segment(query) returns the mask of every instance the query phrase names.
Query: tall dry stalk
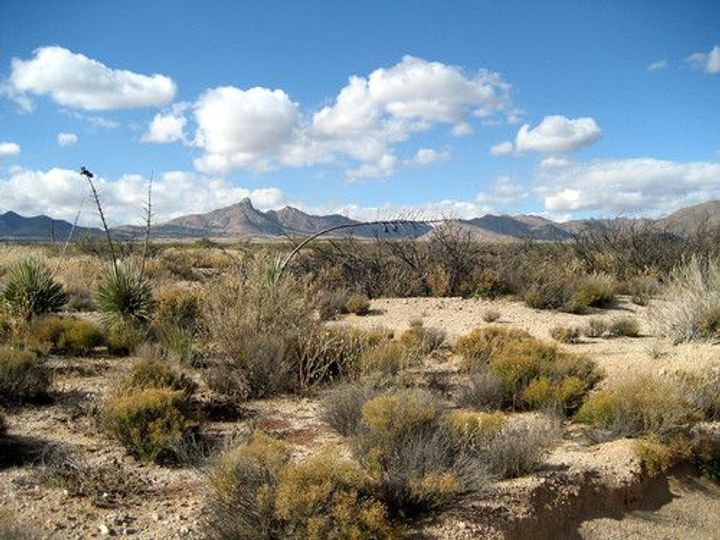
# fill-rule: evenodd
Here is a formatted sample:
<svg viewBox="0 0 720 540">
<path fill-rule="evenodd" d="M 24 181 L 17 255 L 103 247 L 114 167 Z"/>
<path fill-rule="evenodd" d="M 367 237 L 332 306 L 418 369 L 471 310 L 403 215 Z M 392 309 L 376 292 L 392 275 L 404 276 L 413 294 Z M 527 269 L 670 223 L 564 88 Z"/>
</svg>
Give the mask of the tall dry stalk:
<svg viewBox="0 0 720 540">
<path fill-rule="evenodd" d="M 111 255 L 113 268 L 116 274 L 118 270 L 115 249 L 111 234 L 108 226 L 100 199 L 94 181 L 93 183 L 94 174 L 85 167 L 83 166 L 80 171 L 80 174 L 86 178 L 89 184 L 101 221 L 106 237 L 106 238 Z"/>
</svg>

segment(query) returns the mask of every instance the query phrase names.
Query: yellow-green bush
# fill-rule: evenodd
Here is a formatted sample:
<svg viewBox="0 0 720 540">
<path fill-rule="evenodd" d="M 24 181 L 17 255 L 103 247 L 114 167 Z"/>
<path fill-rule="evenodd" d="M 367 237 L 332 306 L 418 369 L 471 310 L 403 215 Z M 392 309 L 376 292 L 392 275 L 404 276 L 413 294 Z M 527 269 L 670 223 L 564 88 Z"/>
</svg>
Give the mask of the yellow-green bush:
<svg viewBox="0 0 720 540">
<path fill-rule="evenodd" d="M 345 306 L 347 311 L 355 314 L 361 316 L 367 315 L 370 310 L 370 302 L 367 296 L 363 294 L 357 293 L 352 293 L 348 298 Z"/>
<path fill-rule="evenodd" d="M 590 424 L 614 436 L 632 436 L 653 435 L 663 439 L 688 429 L 699 417 L 698 413 L 689 403 L 678 381 L 657 377 L 637 376 L 593 392 L 577 412 L 575 419 L 582 423 Z"/>
<path fill-rule="evenodd" d="M 411 327 L 400 335 L 400 341 L 404 347 L 421 355 L 429 355 L 439 350 L 443 345 L 447 336 L 444 331 L 440 329 L 424 327 L 421 320 L 411 322 Z"/>
<path fill-rule="evenodd" d="M 457 339 L 456 343 L 454 347 L 454 352 L 462 357 L 462 364 L 464 369 L 469 370 L 479 370 L 486 366 L 495 350 L 503 347 L 506 343 L 514 341 L 523 341 L 531 338 L 530 334 L 523 330 L 498 326 L 489 326 L 484 328 L 478 328 L 473 330 L 468 334 Z"/>
<path fill-rule="evenodd" d="M 419 358 L 413 352 L 409 351 L 400 343 L 396 341 L 387 341 L 373 347 L 368 348 L 360 357 L 361 373 L 366 374 L 377 373 L 385 375 L 395 375 L 401 370 L 418 363 Z"/>
<path fill-rule="evenodd" d="M 689 438 L 681 435 L 677 435 L 664 442 L 653 434 L 634 440 L 634 449 L 641 461 L 643 469 L 649 476 L 655 476 L 670 469 L 679 463 L 688 459 L 692 456 L 693 451 L 692 442 Z"/>
<path fill-rule="evenodd" d="M 178 449 L 198 431 L 198 423 L 192 419 L 188 411 L 187 396 L 185 392 L 168 388 L 148 388 L 136 392 L 120 394 L 109 401 L 106 411 L 106 424 L 108 429 L 129 452 L 140 459 L 162 463 L 175 461 L 178 456 Z"/>
<path fill-rule="evenodd" d="M 134 362 L 129 373 L 122 383 L 120 391 L 124 393 L 130 393 L 151 388 L 167 388 L 181 391 L 189 396 L 194 392 L 196 385 L 190 378 L 185 375 L 178 372 L 165 362 L 161 360 L 143 358 Z"/>
<path fill-rule="evenodd" d="M 37 343 L 41 346 L 48 343 L 51 352 L 70 355 L 87 355 L 97 347 L 103 346 L 106 342 L 105 336 L 99 327 L 90 321 L 74 318 L 65 318 L 54 316 L 39 317 L 31 322 L 28 332 L 29 337 L 32 343 Z"/>
<path fill-rule="evenodd" d="M 205 535 L 210 538 L 309 538 L 318 539 L 341 538 L 394 538 L 395 532 L 387 519 L 387 512 L 383 504 L 374 497 L 375 486 L 372 478 L 356 464 L 339 458 L 328 451 L 324 451 L 303 462 L 291 464 L 288 446 L 257 432 L 251 441 L 223 454 L 210 475 L 211 492 L 208 503 L 208 517 L 205 524 Z"/>
<path fill-rule="evenodd" d="M 31 351 L 13 349 L 6 346 L 0 346 L 0 402 L 16 402 L 30 400 L 46 396 L 51 380 L 51 374 L 44 361 Z"/>
<path fill-rule="evenodd" d="M 160 326 L 166 324 L 173 325 L 177 325 L 190 330 L 196 330 L 198 327 L 202 309 L 202 293 L 200 289 L 181 286 L 174 284 L 159 290 L 155 292 L 155 299 L 157 303 L 155 314 L 155 319 Z"/>
</svg>

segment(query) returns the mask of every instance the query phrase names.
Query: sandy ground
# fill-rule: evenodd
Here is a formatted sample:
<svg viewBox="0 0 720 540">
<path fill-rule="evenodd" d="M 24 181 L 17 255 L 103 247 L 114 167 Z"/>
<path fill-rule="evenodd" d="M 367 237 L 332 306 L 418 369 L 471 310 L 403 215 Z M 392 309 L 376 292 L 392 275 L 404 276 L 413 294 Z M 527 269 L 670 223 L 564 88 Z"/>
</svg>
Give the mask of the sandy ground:
<svg viewBox="0 0 720 540">
<path fill-rule="evenodd" d="M 650 485 L 644 485 L 631 442 L 624 440 L 591 446 L 570 425 L 538 475 L 494 484 L 487 491 L 465 500 L 438 518 L 416 525 L 417 538 L 599 539 L 664 538 L 720 538 L 720 488 L 687 473 Z M 18 464 L 0 467 L 0 509 L 12 512 L 41 531 L 43 538 L 76 539 L 112 536 L 145 539 L 194 538 L 199 531 L 206 482 L 202 471 L 140 464 L 130 457 L 87 416 L 128 368 L 132 359 L 52 359 L 57 371 L 55 404 L 25 407 L 9 411 L 8 418 L 13 439 L 38 452 L 52 445 L 69 445 L 91 464 L 115 467 L 122 475 L 145 480 L 144 492 L 104 505 L 88 497 L 73 497 L 61 489 L 32 483 L 32 469 Z M 377 300 L 372 303 L 372 314 L 365 317 L 349 316 L 337 323 L 366 327 L 385 326 L 402 332 L 413 319 L 422 318 L 425 326 L 443 328 L 451 341 L 477 326 L 487 325 L 481 319 L 488 307 L 501 311 L 500 324 L 525 329 L 535 335 L 549 340 L 549 330 L 556 325 L 583 326 L 590 317 L 529 309 L 518 302 L 423 298 Z M 604 317 L 631 315 L 641 320 L 644 337 L 607 340 L 595 339 L 563 347 L 589 355 L 604 368 L 611 380 L 636 372 L 664 372 L 701 367 L 720 360 L 719 347 L 710 345 L 685 345 L 676 347 L 650 336 L 645 309 L 623 301 L 618 308 L 593 314 Z M 289 397 L 246 403 L 237 418 L 211 419 L 205 431 L 229 442 L 261 428 L 292 443 L 299 458 L 329 444 L 342 448 L 343 439 L 319 418 L 322 395 L 311 397 Z M 429 362 L 427 370 L 447 370 L 455 364 L 453 358 Z"/>
</svg>

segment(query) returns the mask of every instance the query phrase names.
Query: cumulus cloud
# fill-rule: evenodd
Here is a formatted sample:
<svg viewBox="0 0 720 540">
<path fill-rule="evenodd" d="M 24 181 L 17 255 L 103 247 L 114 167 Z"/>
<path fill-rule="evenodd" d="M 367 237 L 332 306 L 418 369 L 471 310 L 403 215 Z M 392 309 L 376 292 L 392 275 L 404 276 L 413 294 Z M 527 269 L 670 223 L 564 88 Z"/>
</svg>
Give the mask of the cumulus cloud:
<svg viewBox="0 0 720 540">
<path fill-rule="evenodd" d="M 507 176 L 501 176 L 495 180 L 488 191 L 479 192 L 476 197 L 476 202 L 487 207 L 505 207 L 510 206 L 529 196 L 528 190 L 518 182 Z"/>
<path fill-rule="evenodd" d="M 361 179 L 380 178 L 384 178 L 390 176 L 398 170 L 403 168 L 416 167 L 424 167 L 450 160 L 453 154 L 448 149 L 438 150 L 427 148 L 420 148 L 411 159 L 400 159 L 392 154 L 385 154 L 378 160 L 346 171 L 346 181 L 353 182 Z"/>
<path fill-rule="evenodd" d="M 450 125 L 452 135 L 461 136 L 472 132 L 471 119 L 511 114 L 510 86 L 498 74 L 483 70 L 469 75 L 458 67 L 407 56 L 401 62 L 389 68 L 376 69 L 367 76 L 352 76 L 330 104 L 306 115 L 300 114 L 300 107 L 284 91 L 264 88 L 240 89 L 233 86 L 210 89 L 193 105 L 197 128 L 193 143 L 205 151 L 195 162 L 196 169 L 206 172 L 224 173 L 236 168 L 268 169 L 283 165 L 297 167 L 329 162 L 356 162 L 345 171 L 348 177 L 384 176 L 405 161 L 397 157 L 396 145 L 438 124 Z M 428 153 L 418 164 L 435 162 Z"/>
<path fill-rule="evenodd" d="M 656 71 L 661 70 L 667 68 L 668 64 L 668 63 L 665 59 L 661 59 L 656 61 L 655 61 L 648 65 L 647 68 L 648 71 Z"/>
<path fill-rule="evenodd" d="M 572 119 L 559 115 L 545 116 L 538 126 L 531 129 L 529 124 L 523 125 L 518 131 L 514 145 L 509 140 L 492 147 L 490 152 L 495 155 L 508 154 L 512 151 L 517 153 L 532 152 L 546 153 L 551 152 L 570 152 L 597 141 L 601 134 L 601 130 L 593 118 L 587 117 Z"/>
<path fill-rule="evenodd" d="M 186 140 L 184 130 L 187 123 L 187 119 L 184 114 L 189 105 L 184 103 L 174 105 L 169 111 L 162 112 L 155 115 L 141 139 L 142 142 L 146 142 L 162 144 Z"/>
<path fill-rule="evenodd" d="M 703 71 L 708 74 L 713 74 L 720 73 L 720 45 L 715 45 L 708 53 L 700 52 L 696 52 L 688 56 L 685 60 L 686 63 L 695 68 Z"/>
<path fill-rule="evenodd" d="M 153 207 L 158 223 L 184 214 L 205 212 L 234 203 L 248 196 L 258 208 L 265 210 L 282 206 L 285 199 L 283 192 L 274 187 L 252 190 L 233 185 L 221 178 L 200 176 L 194 172 L 165 172 L 153 181 Z M 32 170 L 15 167 L 5 176 L 0 176 L 0 207 L 3 211 L 12 210 L 24 215 L 34 215 L 51 211 L 52 217 L 73 220 L 84 197 L 88 197 L 88 188 L 86 182 L 76 171 L 58 168 L 47 170 Z M 114 180 L 99 177 L 95 179 L 108 218 L 112 226 L 128 223 L 137 223 L 141 216 L 147 193 L 147 179 L 139 175 L 128 174 Z M 98 220 L 87 203 L 80 222 L 85 225 L 98 226 Z"/>
<path fill-rule="evenodd" d="M 242 167 L 260 169 L 270 168 L 282 155 L 283 149 L 293 142 L 299 119 L 299 108 L 284 91 L 257 87 L 245 90 L 230 86 L 208 90 L 195 105 L 197 128 L 194 143 L 205 151 L 205 155 L 195 160 L 195 166 L 200 171 L 221 173 Z"/>
<path fill-rule="evenodd" d="M 546 210 L 555 213 L 591 212 L 609 216 L 640 213 L 658 214 L 720 196 L 720 163 L 708 162 L 679 162 L 649 158 L 638 158 L 614 160 L 602 160 L 580 163 L 554 158 L 549 158 L 541 163 L 538 172 L 538 185 L 536 192 L 543 199 Z"/>
<path fill-rule="evenodd" d="M 77 109 L 94 110 L 124 109 L 142 107 L 168 105 L 173 99 L 176 92 L 176 85 L 171 78 L 160 74 L 144 75 L 129 71 L 110 68 L 100 62 L 58 46 L 36 48 L 33 58 L 26 60 L 16 58 L 12 59 L 10 76 L 5 90 L 24 110 L 29 111 L 33 106 L 30 95 L 50 96 L 57 104 Z"/>
<path fill-rule="evenodd" d="M 7 156 L 12 156 L 17 155 L 21 152 L 21 148 L 19 144 L 11 142 L 0 142 L 0 159 Z"/>
<path fill-rule="evenodd" d="M 78 137 L 76 134 L 67 132 L 62 132 L 57 134 L 57 144 L 61 147 L 68 147 L 73 145 L 77 143 Z"/>
</svg>

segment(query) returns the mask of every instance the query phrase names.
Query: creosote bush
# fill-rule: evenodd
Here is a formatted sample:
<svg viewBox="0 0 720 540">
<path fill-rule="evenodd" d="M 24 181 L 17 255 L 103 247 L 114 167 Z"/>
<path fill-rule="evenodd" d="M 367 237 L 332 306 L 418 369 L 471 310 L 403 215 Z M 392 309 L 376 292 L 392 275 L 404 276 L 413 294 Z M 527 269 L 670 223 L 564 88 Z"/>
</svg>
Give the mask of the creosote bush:
<svg viewBox="0 0 720 540">
<path fill-rule="evenodd" d="M 110 400 L 105 411 L 105 420 L 107 428 L 132 455 L 143 460 L 161 463 L 175 462 L 178 458 L 178 449 L 196 434 L 199 426 L 191 417 L 185 391 L 168 388 L 148 388 L 127 393 L 120 393 Z"/>
<path fill-rule="evenodd" d="M 194 392 L 197 386 L 188 376 L 178 372 L 174 369 L 165 361 L 157 359 L 147 358 L 142 358 L 134 362 L 128 374 L 122 383 L 119 391 L 122 393 L 129 393 L 152 388 L 167 388 L 172 390 L 184 392 L 188 397 Z"/>
<path fill-rule="evenodd" d="M 575 327 L 563 326 L 562 325 L 551 328 L 550 335 L 553 339 L 562 343 L 574 344 L 579 342 L 581 334 L 581 328 Z"/>
<path fill-rule="evenodd" d="M 426 328 L 420 319 L 411 321 L 410 328 L 400 335 L 400 342 L 408 351 L 412 351 L 419 355 L 426 356 L 434 353 L 440 350 L 444 345 L 446 338 L 446 334 L 443 330 L 435 328 Z"/>
<path fill-rule="evenodd" d="M 175 284 L 161 289 L 156 292 L 155 297 L 157 307 L 154 314 L 155 320 L 159 326 L 174 326 L 181 327 L 193 333 L 199 331 L 202 308 L 203 295 L 201 289 L 182 286 Z"/>
<path fill-rule="evenodd" d="M 37 315 L 61 311 L 67 302 L 67 295 L 64 291 L 62 285 L 55 280 L 51 271 L 45 263 L 37 259 L 27 258 L 19 262 L 10 269 L 6 285 L 2 293 L 5 302 L 17 313 L 27 319 Z"/>
<path fill-rule="evenodd" d="M 51 381 L 51 374 L 44 362 L 34 352 L 15 349 L 0 345 L 0 402 L 10 403 L 26 401 L 36 399 L 46 395 Z"/>
</svg>

